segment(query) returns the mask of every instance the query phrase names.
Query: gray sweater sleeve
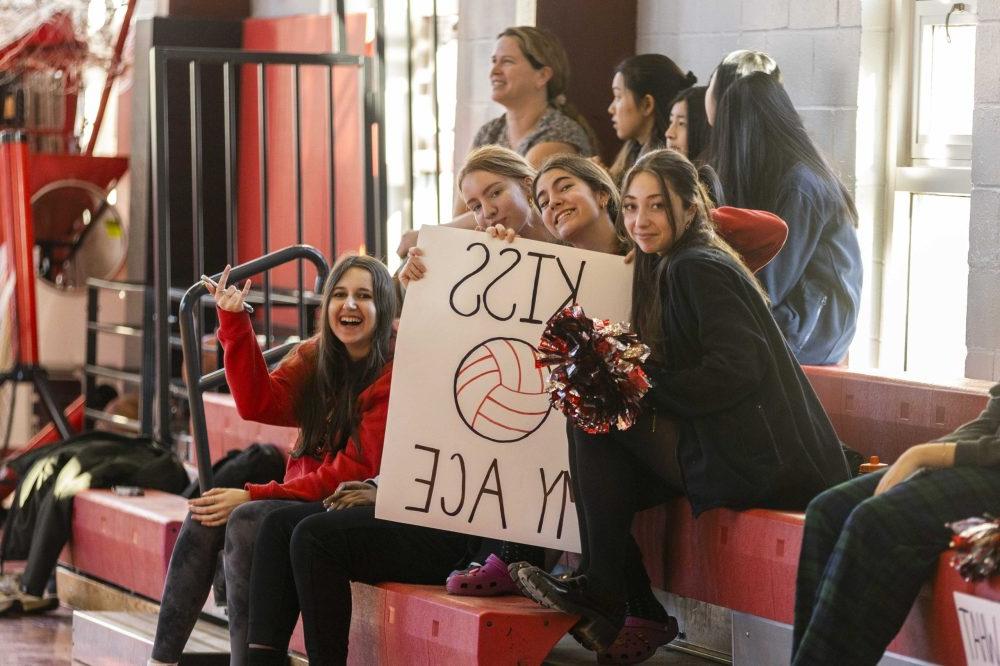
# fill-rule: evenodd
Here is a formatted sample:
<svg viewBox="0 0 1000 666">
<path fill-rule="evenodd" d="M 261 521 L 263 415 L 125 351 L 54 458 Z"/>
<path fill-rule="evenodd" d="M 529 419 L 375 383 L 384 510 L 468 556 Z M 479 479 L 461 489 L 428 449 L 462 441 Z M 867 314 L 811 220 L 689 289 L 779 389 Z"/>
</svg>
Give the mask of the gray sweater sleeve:
<svg viewBox="0 0 1000 666">
<path fill-rule="evenodd" d="M 990 389 L 990 399 L 985 410 L 974 420 L 961 426 L 952 433 L 934 441 L 956 443 L 955 458 L 955 466 L 978 466 L 983 467 L 1000 465 L 1000 383 Z"/>
</svg>

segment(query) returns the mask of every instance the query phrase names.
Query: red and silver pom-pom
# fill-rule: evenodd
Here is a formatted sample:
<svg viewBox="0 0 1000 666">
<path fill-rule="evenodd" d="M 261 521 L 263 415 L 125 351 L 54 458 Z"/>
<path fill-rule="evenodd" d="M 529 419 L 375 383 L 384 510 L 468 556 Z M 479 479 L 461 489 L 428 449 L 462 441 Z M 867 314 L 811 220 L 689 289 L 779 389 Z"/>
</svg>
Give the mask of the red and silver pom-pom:
<svg viewBox="0 0 1000 666">
<path fill-rule="evenodd" d="M 1000 569 L 1000 521 L 987 514 L 983 518 L 973 517 L 946 525 L 955 533 L 949 545 L 957 551 L 952 557 L 951 564 L 966 581 L 982 580 L 996 574 Z"/>
<path fill-rule="evenodd" d="M 640 402 L 652 384 L 640 365 L 649 357 L 650 349 L 640 342 L 628 323 L 616 323 L 587 317 L 579 305 L 563 308 L 549 320 L 540 342 L 537 366 L 552 366 L 547 386 L 552 405 L 561 411 L 579 428 L 590 434 L 607 433 L 612 426 L 624 431 L 633 425 L 640 413 Z"/>
</svg>

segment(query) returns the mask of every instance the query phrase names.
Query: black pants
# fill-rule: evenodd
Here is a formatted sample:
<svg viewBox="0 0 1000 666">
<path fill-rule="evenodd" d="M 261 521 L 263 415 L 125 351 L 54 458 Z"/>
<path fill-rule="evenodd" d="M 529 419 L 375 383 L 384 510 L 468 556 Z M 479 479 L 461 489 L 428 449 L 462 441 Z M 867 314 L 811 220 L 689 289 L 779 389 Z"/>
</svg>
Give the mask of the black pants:
<svg viewBox="0 0 1000 666">
<path fill-rule="evenodd" d="M 249 643 L 285 651 L 300 609 L 302 614 L 309 663 L 314 665 L 346 663 L 351 614 L 351 582 L 377 583 L 387 581 L 421 584 L 442 584 L 449 572 L 465 564 L 479 539 L 459 534 L 376 519 L 373 506 L 324 511 L 320 502 L 275 511 L 263 521 L 255 549 L 251 585 Z"/>
<path fill-rule="evenodd" d="M 296 507 L 302 503 L 288 500 L 257 500 L 240 505 L 232 513 L 224 526 L 206 527 L 188 516 L 182 526 L 171 557 L 164 587 L 151 656 L 155 660 L 169 663 L 179 661 L 211 588 L 220 551 L 224 552 L 227 599 L 232 664 L 238 665 L 246 663 L 247 610 L 252 557 L 257 530 L 264 516 L 280 507 L 288 505 Z"/>
<path fill-rule="evenodd" d="M 642 562 L 640 551 L 631 534 L 631 525 L 635 513 L 683 493 L 683 487 L 677 457 L 677 429 L 673 420 L 647 413 L 628 431 L 613 430 L 607 435 L 591 435 L 571 427 L 570 467 L 576 493 L 576 502 L 580 525 L 583 561 L 581 570 L 601 591 L 623 600 L 650 595 L 650 583 Z"/>
</svg>

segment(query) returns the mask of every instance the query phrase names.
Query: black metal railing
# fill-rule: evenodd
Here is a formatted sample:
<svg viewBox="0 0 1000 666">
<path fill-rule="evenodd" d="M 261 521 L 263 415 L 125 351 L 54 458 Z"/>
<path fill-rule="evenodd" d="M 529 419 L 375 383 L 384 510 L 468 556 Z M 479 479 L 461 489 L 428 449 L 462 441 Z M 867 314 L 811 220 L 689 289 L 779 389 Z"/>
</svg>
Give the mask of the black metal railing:
<svg viewBox="0 0 1000 666">
<path fill-rule="evenodd" d="M 381 90 L 375 61 L 356 55 L 253 52 L 225 49 L 158 47 L 151 50 L 151 72 L 153 231 L 152 236 L 153 296 L 144 303 L 142 429 L 168 444 L 172 442 L 172 397 L 179 393 L 179 365 L 174 354 L 177 304 L 186 286 L 196 282 L 201 273 L 216 273 L 222 267 L 221 256 L 231 265 L 238 262 L 240 160 L 256 158 L 262 255 L 270 253 L 272 225 L 294 221 L 296 245 L 305 243 L 301 111 L 303 69 L 325 71 L 327 165 L 329 196 L 329 252 L 336 252 L 337 100 L 334 72 L 352 72 L 357 82 L 358 122 L 353 140 L 360 147 L 364 188 L 357 196 L 364 201 L 364 237 L 369 254 L 385 256 L 385 198 Z M 277 174 L 273 173 L 268 147 L 273 140 L 268 94 L 286 93 L 269 89 L 270 78 L 283 69 L 290 71 L 289 101 L 291 121 L 287 139 L 292 148 L 291 171 L 296 212 L 293 220 L 271 220 L 270 184 Z M 215 235 L 218 231 L 206 217 L 207 188 L 206 176 L 217 178 L 219 174 L 206 174 L 206 114 L 221 114 L 225 234 L 224 249 L 206 246 L 206 224 Z M 266 272 L 259 290 L 252 291 L 250 301 L 262 304 L 261 323 L 268 347 L 275 341 L 273 306 L 298 308 L 298 329 L 306 331 L 308 320 L 303 262 L 297 261 L 296 288 L 277 289 Z M 256 82 L 257 156 L 240 153 L 240 84 L 247 71 Z M 190 151 L 190 182 L 179 188 L 171 176 L 171 168 L 178 164 L 171 149 Z M 202 309 L 194 333 L 200 341 L 205 328 L 213 322 L 208 299 L 192 304 Z M 221 110 L 206 102 L 210 83 L 221 77 Z M 177 106 L 187 103 L 187 136 L 177 136 Z M 190 188 L 190 220 L 186 219 L 186 192 Z M 177 87 L 178 74 L 187 76 L 187 86 Z M 207 137 L 217 146 L 219 137 Z M 189 228 L 191 239 L 182 237 Z"/>
<path fill-rule="evenodd" d="M 192 436 L 197 458 L 200 488 L 203 493 L 213 486 L 212 465 L 205 415 L 203 396 L 205 392 L 218 388 L 226 382 L 224 369 L 218 369 L 203 375 L 201 324 L 199 317 L 202 303 L 208 302 L 215 303 L 203 283 L 199 281 L 187 290 L 180 300 L 179 309 L 180 334 L 187 380 L 187 387 L 191 418 Z M 294 261 L 300 266 L 303 260 L 312 263 L 316 270 L 315 294 L 320 294 L 330 269 L 322 253 L 309 245 L 296 245 L 281 249 L 232 268 L 229 277 L 231 283 L 236 284 L 252 277 L 269 271 L 281 265 Z M 269 366 L 284 357 L 297 342 L 290 342 L 267 348 L 263 355 Z M 300 319 L 298 339 L 303 341 L 308 335 L 308 327 L 304 319 Z M 222 273 L 212 276 L 217 281 Z"/>
</svg>

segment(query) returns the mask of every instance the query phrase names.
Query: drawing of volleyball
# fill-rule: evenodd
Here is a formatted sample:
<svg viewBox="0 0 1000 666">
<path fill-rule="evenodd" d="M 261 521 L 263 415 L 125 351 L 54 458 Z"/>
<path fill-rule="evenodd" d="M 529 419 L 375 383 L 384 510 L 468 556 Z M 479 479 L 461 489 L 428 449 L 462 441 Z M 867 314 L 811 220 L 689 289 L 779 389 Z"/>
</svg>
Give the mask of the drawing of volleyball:
<svg viewBox="0 0 1000 666">
<path fill-rule="evenodd" d="M 545 385 L 545 369 L 535 367 L 537 352 L 531 344 L 521 339 L 497 337 L 484 341 L 466 354 L 456 370 L 454 388 L 456 408 L 464 423 L 477 435 L 493 442 L 514 442 L 524 439 L 543 424 L 551 408 Z"/>
</svg>

